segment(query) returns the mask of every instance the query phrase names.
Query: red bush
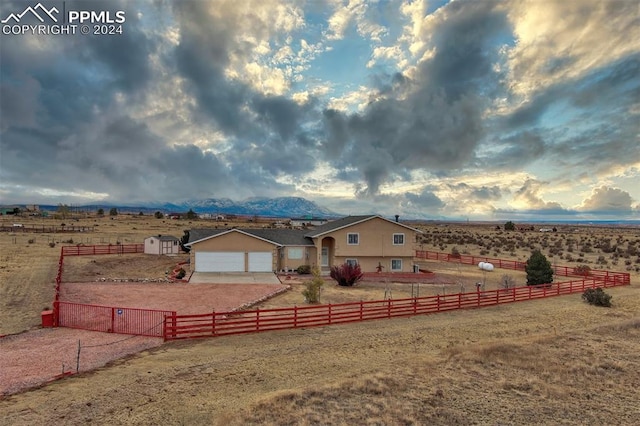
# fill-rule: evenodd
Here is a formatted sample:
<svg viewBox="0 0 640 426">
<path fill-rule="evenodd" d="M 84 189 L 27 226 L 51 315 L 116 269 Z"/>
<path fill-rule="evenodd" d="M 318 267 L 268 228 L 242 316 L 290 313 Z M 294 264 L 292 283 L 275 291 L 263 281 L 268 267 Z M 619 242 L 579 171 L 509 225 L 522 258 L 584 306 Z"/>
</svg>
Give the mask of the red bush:
<svg viewBox="0 0 640 426">
<path fill-rule="evenodd" d="M 349 264 L 345 263 L 345 264 L 338 266 L 334 266 L 331 268 L 330 275 L 333 279 L 337 281 L 338 285 L 343 286 L 352 286 L 363 278 L 363 274 L 359 265 L 360 264 Z"/>
</svg>

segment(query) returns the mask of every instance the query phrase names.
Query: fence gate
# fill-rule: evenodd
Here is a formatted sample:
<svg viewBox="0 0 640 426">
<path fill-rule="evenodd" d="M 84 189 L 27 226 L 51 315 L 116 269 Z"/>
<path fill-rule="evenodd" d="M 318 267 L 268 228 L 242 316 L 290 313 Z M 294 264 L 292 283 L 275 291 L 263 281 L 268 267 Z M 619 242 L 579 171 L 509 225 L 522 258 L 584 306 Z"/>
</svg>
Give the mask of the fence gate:
<svg viewBox="0 0 640 426">
<path fill-rule="evenodd" d="M 163 324 L 165 316 L 175 315 L 175 312 L 169 311 L 145 309 L 112 307 L 65 302 L 56 302 L 58 314 L 58 326 L 72 328 L 113 333 L 158 337 L 163 337 Z"/>
</svg>

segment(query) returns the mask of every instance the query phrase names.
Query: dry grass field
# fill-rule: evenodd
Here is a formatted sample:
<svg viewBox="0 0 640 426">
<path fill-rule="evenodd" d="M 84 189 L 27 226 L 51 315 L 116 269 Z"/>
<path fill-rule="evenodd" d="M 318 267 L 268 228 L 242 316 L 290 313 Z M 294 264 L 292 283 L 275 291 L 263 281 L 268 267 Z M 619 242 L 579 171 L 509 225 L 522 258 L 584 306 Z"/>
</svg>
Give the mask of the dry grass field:
<svg viewBox="0 0 640 426">
<path fill-rule="evenodd" d="M 204 425 L 285 424 L 417 424 L 553 424 L 634 425 L 640 423 L 640 369 L 640 294 L 638 283 L 640 232 L 637 228 L 558 227 L 557 233 L 496 231 L 495 225 L 431 224 L 422 226 L 426 233 L 421 248 L 449 252 L 455 247 L 462 253 L 526 260 L 532 248 L 540 248 L 551 261 L 560 265 L 585 263 L 591 267 L 631 272 L 632 286 L 607 290 L 613 297 L 613 308 L 598 308 L 583 303 L 579 295 L 574 295 L 474 310 L 367 323 L 173 343 L 135 355 L 95 371 L 75 376 L 0 401 L 0 424 L 23 425 L 57 423 Z M 69 240 L 86 244 L 142 242 L 143 237 L 159 233 L 181 236 L 183 230 L 198 224 L 122 215 L 114 219 L 81 219 L 74 224 L 97 225 L 92 233 L 46 235 L 42 234 L 0 233 L 0 335 L 19 332 L 38 326 L 40 309 L 50 306 L 60 243 L 51 249 L 48 242 Z M 421 284 L 420 295 L 454 292 L 483 278 L 491 289 L 505 272 L 519 283 L 524 277 L 512 271 L 478 272 L 477 268 L 435 263 L 424 266 L 437 272 L 434 282 Z M 322 302 L 379 298 L 389 289 L 395 299 L 411 294 L 411 284 L 365 283 L 349 290 L 327 285 L 322 296 Z M 82 277 L 105 275 L 101 258 L 95 262 L 80 260 L 68 272 Z M 301 303 L 299 279 L 292 279 L 293 290 L 264 303 L 266 307 Z M 117 278 L 136 266 L 120 270 L 109 255 L 104 257 Z M 138 276 L 163 274 L 164 265 L 157 265 Z"/>
</svg>

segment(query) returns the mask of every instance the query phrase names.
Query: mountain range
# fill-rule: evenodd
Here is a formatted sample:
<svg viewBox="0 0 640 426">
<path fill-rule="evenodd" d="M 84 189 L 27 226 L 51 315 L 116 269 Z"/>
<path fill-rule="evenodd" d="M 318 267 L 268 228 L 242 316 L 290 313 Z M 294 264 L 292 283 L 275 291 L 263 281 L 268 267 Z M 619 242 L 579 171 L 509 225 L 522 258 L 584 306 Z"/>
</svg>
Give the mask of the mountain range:
<svg viewBox="0 0 640 426">
<path fill-rule="evenodd" d="M 136 212 L 152 213 L 158 210 L 165 213 L 176 212 L 186 212 L 190 209 L 199 214 L 207 213 L 214 214 L 230 214 L 248 216 L 289 217 L 300 217 L 304 218 L 317 217 L 337 217 L 342 215 L 320 206 L 313 202 L 300 197 L 281 197 L 277 198 L 252 198 L 242 201 L 236 201 L 226 198 L 213 198 L 197 200 L 190 200 L 179 203 L 141 203 L 123 204 L 111 203 L 76 206 L 70 206 L 75 210 L 97 210 L 101 208 L 107 211 L 115 206 L 119 212 Z M 43 210 L 57 210 L 59 206 L 39 206 Z"/>
</svg>

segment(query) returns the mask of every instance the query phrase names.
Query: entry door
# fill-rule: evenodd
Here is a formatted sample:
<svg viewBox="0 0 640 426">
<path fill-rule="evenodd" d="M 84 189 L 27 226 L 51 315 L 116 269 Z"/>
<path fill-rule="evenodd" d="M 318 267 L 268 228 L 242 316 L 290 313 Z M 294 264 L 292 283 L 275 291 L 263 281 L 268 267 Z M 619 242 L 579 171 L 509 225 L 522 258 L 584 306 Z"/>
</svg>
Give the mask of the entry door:
<svg viewBox="0 0 640 426">
<path fill-rule="evenodd" d="M 321 266 L 329 266 L 329 247 L 322 247 L 321 256 Z"/>
</svg>

